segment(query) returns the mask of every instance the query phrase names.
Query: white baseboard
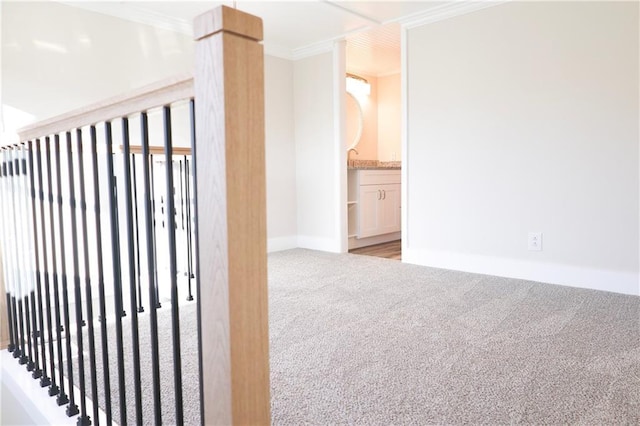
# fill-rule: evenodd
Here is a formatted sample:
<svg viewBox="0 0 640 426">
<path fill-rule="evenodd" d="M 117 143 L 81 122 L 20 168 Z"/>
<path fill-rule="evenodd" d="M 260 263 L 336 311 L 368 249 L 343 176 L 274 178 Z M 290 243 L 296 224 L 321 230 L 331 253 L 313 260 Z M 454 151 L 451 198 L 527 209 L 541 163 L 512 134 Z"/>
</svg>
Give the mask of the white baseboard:
<svg viewBox="0 0 640 426">
<path fill-rule="evenodd" d="M 272 238 L 267 239 L 267 250 L 269 253 L 274 252 L 286 250 L 296 248 L 298 247 L 298 238 L 295 234 L 291 236 L 280 237 Z"/>
<path fill-rule="evenodd" d="M 640 296 L 640 287 L 638 273 L 600 269 L 528 261 L 486 256 L 431 250 L 427 250 L 406 248 L 402 254 L 402 262 L 432 267 L 519 279 L 597 290 Z"/>
<path fill-rule="evenodd" d="M 340 242 L 336 240 L 328 238 L 320 237 L 313 237 L 301 235 L 298 235 L 297 240 L 297 247 L 328 252 L 340 253 L 341 251 Z"/>
<path fill-rule="evenodd" d="M 348 246 L 349 249 L 354 249 L 387 242 L 394 241 L 401 239 L 401 232 L 396 232 L 394 233 L 387 234 L 364 238 L 359 239 L 354 237 L 350 238 L 349 237 Z"/>
</svg>

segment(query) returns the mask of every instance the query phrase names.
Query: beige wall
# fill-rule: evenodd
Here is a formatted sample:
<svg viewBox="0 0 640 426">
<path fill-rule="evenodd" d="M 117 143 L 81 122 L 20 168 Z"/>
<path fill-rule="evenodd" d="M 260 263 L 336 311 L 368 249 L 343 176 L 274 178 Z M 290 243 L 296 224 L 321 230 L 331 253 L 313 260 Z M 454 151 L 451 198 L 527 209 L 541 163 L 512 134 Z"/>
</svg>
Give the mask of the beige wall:
<svg viewBox="0 0 640 426">
<path fill-rule="evenodd" d="M 378 99 L 377 78 L 366 74 L 358 73 L 358 75 L 366 79 L 369 83 L 371 87 L 371 91 L 370 95 L 359 95 L 355 96 L 359 103 L 362 111 L 363 119 L 363 124 L 361 137 L 357 147 L 358 155 L 352 154 L 350 158 L 359 159 L 374 160 L 378 158 Z M 355 134 L 357 130 L 358 116 L 358 110 L 351 100 L 347 100 L 347 140 L 349 144 L 352 140 L 351 136 Z"/>
<path fill-rule="evenodd" d="M 267 213 L 268 244 L 270 251 L 297 247 L 296 181 L 293 98 L 293 62 L 288 60 L 273 57 L 265 55 L 265 115 L 266 153 Z"/>
<path fill-rule="evenodd" d="M 294 116 L 296 163 L 296 181 L 298 246 L 329 251 L 340 251 L 340 243 L 336 232 L 337 226 L 336 207 L 339 203 L 339 196 L 336 192 L 337 178 L 334 107 L 333 53 L 329 52 L 294 61 Z"/>
<path fill-rule="evenodd" d="M 381 77 L 375 77 L 360 73 L 359 75 L 367 79 L 371 86 L 371 92 L 369 96 L 363 95 L 357 97 L 363 112 L 363 129 L 361 139 L 357 146 L 358 155 L 351 154 L 351 158 L 357 159 L 378 160 L 385 161 L 400 160 L 401 154 L 401 100 L 400 73 Z M 357 106 L 348 98 L 347 103 L 347 141 L 351 142 L 357 130 Z"/>
<path fill-rule="evenodd" d="M 378 159 L 381 161 L 393 161 L 401 159 L 401 79 L 400 73 L 377 78 L 378 98 Z"/>
<path fill-rule="evenodd" d="M 193 72 L 193 40 L 188 36 L 53 2 L 2 2 L 2 65 L 1 82 L 6 136 L 15 137 L 15 128 L 80 107 L 177 74 Z M 265 56 L 265 90 L 267 210 L 269 249 L 291 248 L 296 246 L 296 222 L 295 147 L 293 135 L 293 61 Z M 174 111 L 174 131 L 189 124 L 185 107 Z M 9 109 L 20 110 L 23 121 L 16 122 L 5 112 Z M 190 141 L 175 139 L 174 145 L 188 145 Z M 150 120 L 161 120 L 157 112 L 150 115 Z M 114 134 L 118 134 L 118 122 L 114 126 Z M 140 135 L 136 132 L 131 132 L 134 140 Z M 132 118 L 132 129 L 136 122 Z"/>
<path fill-rule="evenodd" d="M 408 83 L 408 136 L 406 249 L 402 258 L 413 263 L 628 293 L 639 294 L 639 100 L 639 15 L 637 2 L 513 2 L 407 30 Z M 527 232 L 543 232 L 542 251 L 527 251 Z"/>
</svg>

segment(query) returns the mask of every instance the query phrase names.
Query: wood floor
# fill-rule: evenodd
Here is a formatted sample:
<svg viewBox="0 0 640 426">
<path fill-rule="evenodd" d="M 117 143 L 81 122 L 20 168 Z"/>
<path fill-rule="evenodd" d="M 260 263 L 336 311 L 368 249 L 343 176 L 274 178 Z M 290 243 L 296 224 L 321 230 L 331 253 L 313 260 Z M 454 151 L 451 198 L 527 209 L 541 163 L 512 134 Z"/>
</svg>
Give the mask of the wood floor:
<svg viewBox="0 0 640 426">
<path fill-rule="evenodd" d="M 364 247 L 350 250 L 349 252 L 355 254 L 366 255 L 385 258 L 399 260 L 401 260 L 401 240 L 398 240 L 390 242 Z"/>
</svg>

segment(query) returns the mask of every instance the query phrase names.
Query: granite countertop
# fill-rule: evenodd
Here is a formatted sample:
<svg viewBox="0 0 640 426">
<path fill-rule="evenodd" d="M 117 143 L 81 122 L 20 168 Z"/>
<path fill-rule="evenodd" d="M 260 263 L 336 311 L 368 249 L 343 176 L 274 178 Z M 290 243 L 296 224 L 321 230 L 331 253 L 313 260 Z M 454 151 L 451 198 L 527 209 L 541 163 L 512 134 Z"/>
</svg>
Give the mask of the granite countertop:
<svg viewBox="0 0 640 426">
<path fill-rule="evenodd" d="M 369 160 L 365 160 L 349 159 L 347 163 L 349 169 L 401 169 L 401 161 L 387 161 Z"/>
</svg>

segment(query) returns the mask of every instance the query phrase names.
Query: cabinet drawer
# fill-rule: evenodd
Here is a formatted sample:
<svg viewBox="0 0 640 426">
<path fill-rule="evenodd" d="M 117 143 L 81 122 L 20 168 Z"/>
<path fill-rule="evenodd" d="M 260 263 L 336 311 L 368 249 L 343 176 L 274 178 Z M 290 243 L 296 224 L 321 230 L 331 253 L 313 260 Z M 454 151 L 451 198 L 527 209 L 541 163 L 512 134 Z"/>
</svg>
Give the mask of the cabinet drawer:
<svg viewBox="0 0 640 426">
<path fill-rule="evenodd" d="M 401 170 L 359 170 L 359 185 L 397 184 L 401 182 Z"/>
</svg>

